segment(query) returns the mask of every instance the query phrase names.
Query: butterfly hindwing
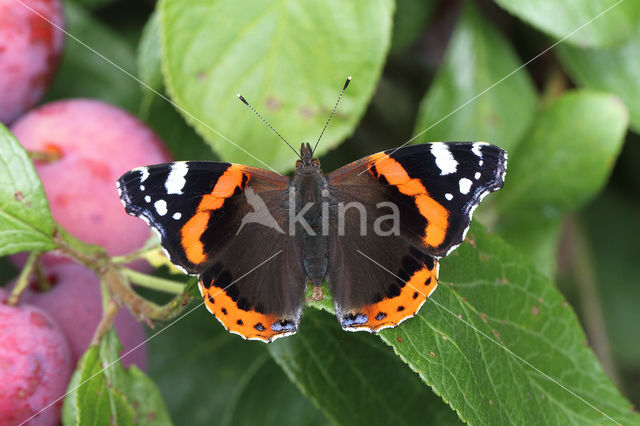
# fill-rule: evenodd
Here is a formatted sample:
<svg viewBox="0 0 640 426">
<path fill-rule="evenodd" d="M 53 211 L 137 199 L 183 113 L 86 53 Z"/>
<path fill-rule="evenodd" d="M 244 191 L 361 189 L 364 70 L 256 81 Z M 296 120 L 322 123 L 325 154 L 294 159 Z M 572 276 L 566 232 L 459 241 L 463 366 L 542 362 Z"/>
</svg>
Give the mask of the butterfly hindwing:
<svg viewBox="0 0 640 426">
<path fill-rule="evenodd" d="M 216 255 L 212 266 L 200 276 L 199 289 L 204 298 L 207 309 L 230 331 L 249 339 L 262 340 L 268 342 L 280 337 L 293 334 L 297 331 L 300 319 L 306 282 L 306 275 L 302 267 L 301 254 L 295 240 L 274 229 L 253 223 L 245 226 L 224 251 Z"/>
<path fill-rule="evenodd" d="M 172 262 L 189 273 L 200 275 L 199 287 L 207 307 L 227 329 L 249 339 L 269 340 L 296 332 L 299 320 L 306 279 L 296 241 L 283 232 L 287 225 L 286 205 L 288 193 L 288 178 L 268 171 L 240 165 L 218 162 L 177 162 L 134 169 L 121 177 L 117 183 L 125 209 L 129 214 L 143 218 L 160 236 L 162 245 Z M 253 217 L 253 221 L 242 220 Z"/>
<path fill-rule="evenodd" d="M 328 282 L 334 299 L 336 314 L 343 328 L 351 331 L 366 330 L 372 332 L 397 325 L 404 320 L 415 315 L 437 285 L 439 262 L 400 236 L 361 235 L 357 226 L 346 226 L 343 234 L 335 233 L 330 237 Z M 348 211 L 345 218 L 346 224 L 356 224 L 359 220 L 355 211 Z M 371 230 L 371 220 L 367 226 Z"/>
</svg>

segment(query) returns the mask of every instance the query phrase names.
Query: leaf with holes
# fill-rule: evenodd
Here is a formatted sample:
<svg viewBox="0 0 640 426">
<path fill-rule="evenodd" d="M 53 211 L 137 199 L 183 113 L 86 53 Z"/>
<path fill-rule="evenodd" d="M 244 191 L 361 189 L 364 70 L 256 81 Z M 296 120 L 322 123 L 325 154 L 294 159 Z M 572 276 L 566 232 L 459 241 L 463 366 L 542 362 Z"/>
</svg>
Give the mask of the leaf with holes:
<svg viewBox="0 0 640 426">
<path fill-rule="evenodd" d="M 217 160 L 209 145 L 189 126 L 171 104 L 169 98 L 164 92 L 164 86 L 161 68 L 161 52 L 162 46 L 160 40 L 159 13 L 155 11 L 145 25 L 138 49 L 138 67 L 140 79 L 150 87 L 142 87 L 142 98 L 140 104 L 140 118 L 158 134 L 166 144 L 175 160 Z"/>
<path fill-rule="evenodd" d="M 419 137 L 419 141 L 483 140 L 497 145 L 508 151 L 515 147 L 532 119 L 537 107 L 537 95 L 532 82 L 525 69 L 515 72 L 522 64 L 509 44 L 499 32 L 481 16 L 476 7 L 467 3 L 447 49 L 445 60 L 421 105 L 415 128 L 414 134 L 425 133 Z"/>
<path fill-rule="evenodd" d="M 558 39 L 563 39 L 567 36 L 566 42 L 581 47 L 599 47 L 612 46 L 623 42 L 633 36 L 640 22 L 640 2 L 620 0 L 574 0 L 568 1 L 546 0 L 525 1 L 517 0 L 496 0 L 497 4 L 536 28 Z"/>
<path fill-rule="evenodd" d="M 316 142 L 347 76 L 352 75 L 353 79 L 318 149 L 318 153 L 325 152 L 338 144 L 353 131 L 375 89 L 390 44 L 393 4 L 392 0 L 373 0 L 306 2 L 274 2 L 263 0 L 239 2 L 231 0 L 166 0 L 160 4 L 164 73 L 167 90 L 182 108 L 186 118 L 225 160 L 284 171 L 294 165 L 290 149 L 235 97 L 239 92 L 295 147 L 304 141 Z"/>
<path fill-rule="evenodd" d="M 138 46 L 137 59 L 139 78 L 153 89 L 159 91 L 163 89 L 163 81 L 161 68 L 162 66 L 162 49 L 160 37 L 160 24 L 158 11 L 154 10 L 144 27 L 140 41 Z M 153 93 L 143 87 L 143 93 Z"/>
<path fill-rule="evenodd" d="M 55 247 L 52 237 L 54 229 L 54 223 L 41 182 L 25 150 L 10 132 L 0 123 L 0 256 L 31 250 L 49 250 Z"/>
<path fill-rule="evenodd" d="M 141 86 L 142 96 L 140 111 L 140 115 L 144 120 L 149 114 L 149 109 L 158 94 L 154 93 L 164 91 L 164 86 L 162 72 L 162 47 L 160 37 L 160 24 L 158 11 L 154 10 L 143 29 L 137 52 L 137 63 L 138 75 L 140 79 L 146 86 Z"/>
</svg>

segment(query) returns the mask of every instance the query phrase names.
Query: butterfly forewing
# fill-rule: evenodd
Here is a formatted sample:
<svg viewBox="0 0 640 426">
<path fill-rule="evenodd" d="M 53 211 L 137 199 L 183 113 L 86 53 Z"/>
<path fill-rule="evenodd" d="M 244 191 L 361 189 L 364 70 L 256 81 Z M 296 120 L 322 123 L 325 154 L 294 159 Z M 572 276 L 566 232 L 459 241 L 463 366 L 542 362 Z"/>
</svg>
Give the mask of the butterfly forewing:
<svg viewBox="0 0 640 426">
<path fill-rule="evenodd" d="M 373 202 L 388 201 L 399 206 L 401 234 L 433 257 L 443 257 L 462 242 L 469 226 L 473 212 L 482 199 L 489 193 L 498 190 L 503 186 L 507 162 L 506 152 L 496 146 L 480 142 L 458 142 L 454 143 L 433 143 L 410 146 L 378 153 L 350 164 L 329 174 L 328 179 L 336 190 L 353 197 L 361 197 L 362 191 L 367 191 L 368 208 L 374 211 Z"/>
</svg>

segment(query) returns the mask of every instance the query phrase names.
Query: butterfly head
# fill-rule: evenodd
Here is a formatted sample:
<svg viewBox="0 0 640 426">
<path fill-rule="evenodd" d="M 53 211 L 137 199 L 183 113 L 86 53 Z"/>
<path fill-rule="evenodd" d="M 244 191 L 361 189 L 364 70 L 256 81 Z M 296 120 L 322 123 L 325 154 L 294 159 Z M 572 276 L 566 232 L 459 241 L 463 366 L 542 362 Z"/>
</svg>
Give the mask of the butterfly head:
<svg viewBox="0 0 640 426">
<path fill-rule="evenodd" d="M 296 163 L 296 171 L 299 172 L 313 173 L 316 170 L 320 170 L 320 163 L 318 159 L 313 157 L 313 152 L 311 147 L 308 142 L 302 142 L 300 150 L 300 159 Z"/>
</svg>

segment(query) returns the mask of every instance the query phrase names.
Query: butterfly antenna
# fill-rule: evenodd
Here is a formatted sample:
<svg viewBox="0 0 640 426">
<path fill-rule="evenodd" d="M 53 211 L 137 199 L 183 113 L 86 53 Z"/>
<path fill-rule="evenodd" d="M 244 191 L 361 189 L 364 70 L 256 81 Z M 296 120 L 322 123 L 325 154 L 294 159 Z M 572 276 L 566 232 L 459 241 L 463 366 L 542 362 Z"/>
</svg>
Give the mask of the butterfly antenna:
<svg viewBox="0 0 640 426">
<path fill-rule="evenodd" d="M 350 82 L 352 77 L 350 76 L 349 76 L 346 81 L 340 93 L 332 111 L 315 145 L 313 149 L 312 154 L 314 153 L 329 123 L 333 116 L 342 97 L 344 92 L 348 86 Z"/>
<path fill-rule="evenodd" d="M 281 138 L 296 154 L 299 158 L 301 158 L 299 152 L 290 145 L 270 124 L 270 123 L 265 120 L 248 102 L 241 94 L 237 94 L 237 97 L 255 113 L 263 122 Z"/>
</svg>

